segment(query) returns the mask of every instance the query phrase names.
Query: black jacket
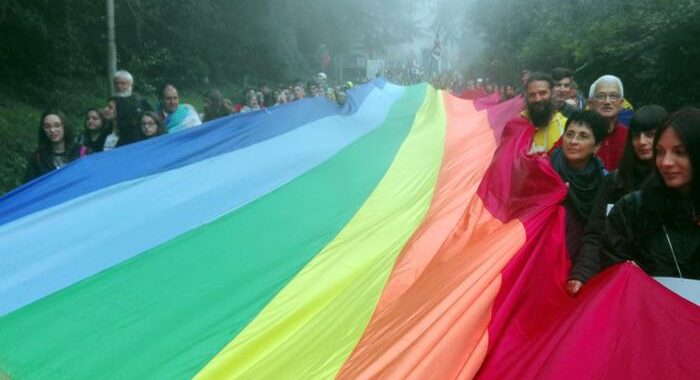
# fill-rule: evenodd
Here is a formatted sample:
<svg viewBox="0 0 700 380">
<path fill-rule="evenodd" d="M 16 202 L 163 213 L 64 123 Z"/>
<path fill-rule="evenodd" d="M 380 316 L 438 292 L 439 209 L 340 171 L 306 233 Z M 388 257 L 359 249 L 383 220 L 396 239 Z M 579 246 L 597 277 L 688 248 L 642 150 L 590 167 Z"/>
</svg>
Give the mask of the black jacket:
<svg viewBox="0 0 700 380">
<path fill-rule="evenodd" d="M 117 146 L 121 146 L 142 140 L 143 136 L 140 126 L 140 120 L 141 114 L 145 111 L 152 111 L 153 109 L 146 100 L 137 95 L 133 95 L 123 98 L 114 98 L 117 106 L 117 122 L 119 138 Z"/>
<path fill-rule="evenodd" d="M 601 239 L 601 250 L 600 259 L 602 268 L 628 260 L 634 261 L 651 276 L 679 277 L 679 268 L 684 278 L 700 279 L 700 227 L 683 205 L 678 196 L 666 189 L 657 190 L 645 189 L 628 194 L 618 201 L 608 217 Z"/>
<path fill-rule="evenodd" d="M 76 144 L 66 150 L 66 152 L 62 154 L 55 154 L 48 149 L 40 149 L 34 152 L 29 158 L 27 164 L 24 181 L 25 183 L 30 181 L 49 172 L 59 168 L 80 157 L 84 150 L 83 146 Z"/>
<path fill-rule="evenodd" d="M 87 132 L 84 132 L 81 136 L 79 143 L 83 145 L 87 148 L 87 154 L 95 153 L 103 151 L 104 145 L 106 138 L 111 132 L 111 128 L 103 128 L 100 133 L 97 139 L 93 141 Z"/>
<path fill-rule="evenodd" d="M 620 182 L 621 180 L 618 175 L 619 171 L 613 171 L 605 177 L 600 187 L 590 215 L 583 231 L 581 242 L 581 247 L 578 255 L 572 258 L 572 267 L 569 278 L 585 282 L 601 270 L 600 255 L 600 242 L 601 236 L 605 230 L 605 223 L 608 212 L 608 208 L 618 202 L 627 192 L 626 187 Z M 649 175 L 643 175 L 638 177 L 636 183 L 632 185 L 632 190 L 638 190 L 645 182 L 649 181 Z"/>
<path fill-rule="evenodd" d="M 608 205 L 616 203 L 624 194 L 618 194 L 614 187 L 616 179 L 616 171 L 606 176 L 601 184 L 600 188 L 593 207 L 582 234 L 580 251 L 572 258 L 572 267 L 569 278 L 585 282 L 600 271 L 600 238 L 605 229 L 605 223 Z"/>
</svg>

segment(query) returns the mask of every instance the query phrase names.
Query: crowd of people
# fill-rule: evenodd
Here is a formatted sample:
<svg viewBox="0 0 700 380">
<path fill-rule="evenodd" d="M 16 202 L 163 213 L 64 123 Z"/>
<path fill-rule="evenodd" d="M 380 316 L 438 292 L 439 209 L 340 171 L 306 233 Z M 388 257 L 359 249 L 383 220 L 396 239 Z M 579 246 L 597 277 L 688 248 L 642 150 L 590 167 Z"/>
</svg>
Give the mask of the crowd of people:
<svg viewBox="0 0 700 380">
<path fill-rule="evenodd" d="M 517 129 L 522 133 L 528 133 L 530 144 L 527 155 L 548 160 L 567 186 L 567 196 L 564 202 L 566 213 L 566 245 L 573 265 L 565 288 L 572 295 L 578 294 L 592 277 L 613 264 L 630 261 L 652 276 L 700 279 L 700 183 L 694 179 L 694 168 L 700 167 L 700 108 L 684 108 L 669 114 L 661 105 L 645 105 L 633 111 L 626 100 L 622 80 L 612 75 L 603 75 L 592 84 L 586 98 L 574 89 L 571 71 L 559 68 L 550 74 L 523 72 L 523 91 L 525 108 L 520 116 L 506 125 L 506 129 Z"/>
<path fill-rule="evenodd" d="M 575 296 L 594 275 L 613 264 L 630 260 L 651 275 L 700 279 L 700 182 L 694 179 L 694 168 L 700 168 L 700 108 L 685 108 L 670 114 L 660 105 L 646 105 L 635 110 L 626 100 L 622 80 L 612 75 L 604 75 L 594 82 L 585 96 L 580 90 L 570 70 L 558 68 L 548 74 L 523 70 L 520 92 L 512 85 L 499 85 L 478 79 L 464 83 L 457 74 L 443 73 L 432 79 L 437 88 L 447 88 L 463 98 L 475 99 L 497 94 L 501 102 L 522 94 L 525 106 L 520 116 L 506 125 L 506 129 L 526 127 L 531 142 L 527 155 L 547 159 L 568 187 L 568 195 L 565 201 L 567 249 L 571 257 L 572 266 L 566 289 Z M 346 90 L 353 85 L 330 86 L 323 72 L 307 83 L 299 82 L 273 90 L 267 85 L 245 91 L 242 103 L 235 104 L 223 97 L 220 91 L 212 90 L 205 94 L 203 114 L 199 114 L 192 106 L 180 102 L 177 88 L 170 84 L 163 86 L 159 94 L 159 105 L 154 108 L 143 98 L 133 93 L 133 77 L 123 69 L 115 74 L 116 94 L 109 98 L 105 107 L 87 109 L 79 136 L 74 136 L 64 113 L 59 110 L 47 110 L 41 117 L 37 136 L 39 147 L 29 159 L 25 181 L 28 181 L 65 165 L 76 158 L 169 133 L 174 133 L 232 113 L 245 113 L 313 96 L 322 96 L 343 104 Z M 410 81 L 421 76 L 409 67 L 392 73 Z"/>
<path fill-rule="evenodd" d="M 155 108 L 143 97 L 133 93 L 134 78 L 128 71 L 120 70 L 114 74 L 115 94 L 108 98 L 105 106 L 88 109 L 84 116 L 82 129 L 76 137 L 66 116 L 61 110 L 55 109 L 48 110 L 42 114 L 37 133 L 38 148 L 30 157 L 27 163 L 25 182 L 62 167 L 71 161 L 89 154 L 106 151 L 139 141 L 165 134 L 175 133 L 227 115 L 250 112 L 295 101 L 308 97 L 324 97 L 342 104 L 346 102 L 346 91 L 354 86 L 352 82 L 334 86 L 329 85 L 326 74 L 321 72 L 307 82 L 298 81 L 272 90 L 269 85 L 263 84 L 256 88 L 247 89 L 241 97 L 242 101 L 237 103 L 225 98 L 219 90 L 213 89 L 204 94 L 202 114 L 191 105 L 180 102 L 178 90 L 173 84 L 165 84 L 158 93 L 158 103 Z"/>
</svg>

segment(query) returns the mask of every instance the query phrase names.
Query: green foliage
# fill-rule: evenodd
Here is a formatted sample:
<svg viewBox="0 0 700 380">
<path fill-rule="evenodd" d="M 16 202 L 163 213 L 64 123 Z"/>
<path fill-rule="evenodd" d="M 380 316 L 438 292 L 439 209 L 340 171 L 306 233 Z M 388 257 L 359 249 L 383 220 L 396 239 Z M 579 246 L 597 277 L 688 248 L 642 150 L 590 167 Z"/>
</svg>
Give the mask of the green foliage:
<svg viewBox="0 0 700 380">
<path fill-rule="evenodd" d="M 115 10 L 118 68 L 128 70 L 135 76 L 135 91 L 152 99 L 163 84 L 172 83 L 180 89 L 183 101 L 201 107 L 201 95 L 210 83 L 236 90 L 226 94 L 238 97 L 248 78 L 273 82 L 307 78 L 320 70 L 320 45 L 324 43 L 331 54 L 357 49 L 381 51 L 386 45 L 411 39 L 411 0 L 358 0 L 350 2 L 343 0 L 271 0 L 249 1 L 212 0 L 115 0 Z M 84 0 L 59 1 L 43 0 L 5 0 L 0 2 L 0 111 L 0 148 L 6 153 L 0 160 L 0 194 L 16 186 L 22 180 L 27 157 L 36 147 L 36 128 L 41 109 L 58 108 L 66 113 L 77 131 L 80 127 L 85 110 L 90 107 L 103 106 L 107 95 L 106 1 Z"/>
<path fill-rule="evenodd" d="M 19 185 L 24 177 L 25 167 L 29 155 L 36 148 L 36 134 L 40 112 L 36 109 L 25 104 L 7 99 L 0 99 L 0 145 L 0 151 L 4 152 L 0 157 L 0 195 Z"/>
<path fill-rule="evenodd" d="M 500 81 L 514 82 L 522 68 L 545 71 L 562 66 L 576 70 L 576 80 L 582 84 L 589 84 L 603 74 L 615 74 L 623 80 L 626 96 L 637 104 L 659 103 L 670 109 L 698 103 L 699 98 L 697 90 L 700 86 L 700 18 L 700 3 L 695 0 L 640 0 L 633 2 L 618 0 L 574 0 L 570 1 L 534 0 L 525 2 L 514 0 L 475 0 L 470 11 L 470 23 L 481 33 L 488 46 L 475 70 Z"/>
</svg>

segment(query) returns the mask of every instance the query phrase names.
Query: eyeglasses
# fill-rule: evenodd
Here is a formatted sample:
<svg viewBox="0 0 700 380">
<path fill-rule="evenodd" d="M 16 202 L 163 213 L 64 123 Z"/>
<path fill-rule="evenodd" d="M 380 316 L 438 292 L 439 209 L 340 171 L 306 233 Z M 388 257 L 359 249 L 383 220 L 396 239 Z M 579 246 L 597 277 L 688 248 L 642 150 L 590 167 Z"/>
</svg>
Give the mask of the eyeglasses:
<svg viewBox="0 0 700 380">
<path fill-rule="evenodd" d="M 63 124 L 60 122 L 56 122 L 58 123 L 46 123 L 42 126 L 44 130 L 57 130 L 63 127 Z"/>
<path fill-rule="evenodd" d="M 594 95 L 594 99 L 598 101 L 604 101 L 608 99 L 613 102 L 616 101 L 620 100 L 621 96 L 617 93 L 598 93 Z"/>
</svg>

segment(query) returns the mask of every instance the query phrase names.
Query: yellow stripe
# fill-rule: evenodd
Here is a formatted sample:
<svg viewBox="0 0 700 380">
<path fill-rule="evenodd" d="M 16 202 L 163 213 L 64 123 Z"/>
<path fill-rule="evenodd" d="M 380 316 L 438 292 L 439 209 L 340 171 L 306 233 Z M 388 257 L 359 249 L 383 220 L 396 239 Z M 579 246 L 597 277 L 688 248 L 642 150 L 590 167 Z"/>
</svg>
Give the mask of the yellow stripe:
<svg viewBox="0 0 700 380">
<path fill-rule="evenodd" d="M 402 145 L 395 160 L 380 183 L 351 221 L 266 307 L 262 312 L 197 375 L 197 379 L 325 379 L 334 377 L 359 340 L 377 303 L 396 258 L 409 238 L 422 222 L 430 205 L 443 155 L 446 121 L 442 96 L 429 86 L 426 98 L 414 121 L 411 131 Z"/>
</svg>

